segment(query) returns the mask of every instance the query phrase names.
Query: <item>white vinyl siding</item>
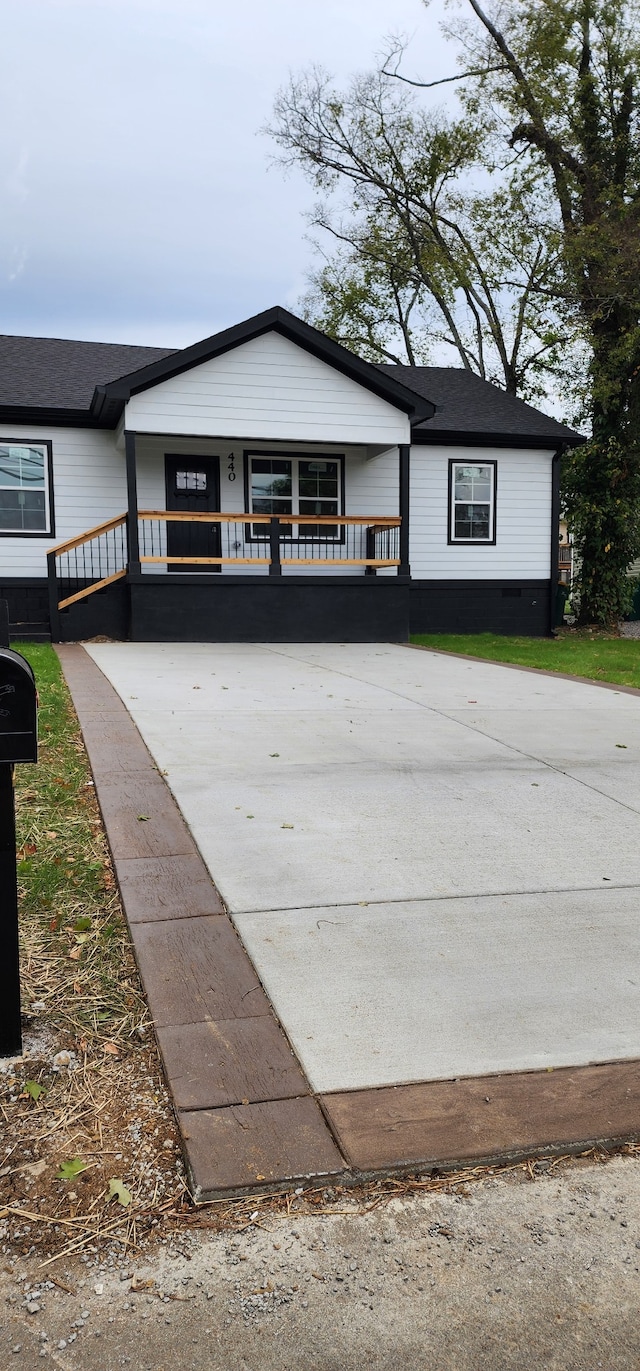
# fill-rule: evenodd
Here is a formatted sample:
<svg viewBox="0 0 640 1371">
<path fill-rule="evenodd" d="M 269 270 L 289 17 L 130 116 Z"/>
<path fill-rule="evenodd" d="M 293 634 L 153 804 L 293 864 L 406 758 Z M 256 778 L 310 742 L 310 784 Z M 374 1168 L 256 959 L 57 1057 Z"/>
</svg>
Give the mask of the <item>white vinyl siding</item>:
<svg viewBox="0 0 640 1371">
<path fill-rule="evenodd" d="M 165 475 L 165 454 L 170 452 L 193 456 L 218 456 L 220 460 L 220 512 L 245 514 L 244 454 L 248 450 L 258 456 L 260 448 L 250 439 L 231 442 L 227 439 L 183 438 L 148 435 L 139 435 L 136 441 L 139 509 L 164 510 L 166 506 Z M 335 454 L 343 458 L 345 467 L 345 515 L 397 515 L 399 504 L 398 469 L 399 455 L 396 447 L 368 461 L 366 447 L 347 446 L 335 447 Z M 311 458 L 316 454 L 331 455 L 331 450 L 322 445 L 270 443 L 267 450 L 285 457 L 290 453 Z M 361 568 L 337 566 L 323 568 L 323 574 L 362 575 Z M 221 574 L 256 575 L 256 567 L 227 565 Z M 283 575 L 317 575 L 315 567 L 284 568 Z M 249 541 L 237 552 L 241 555 L 256 556 L 256 545 Z M 164 566 L 155 564 L 146 564 L 147 573 L 163 574 Z M 243 520 L 236 534 L 243 539 L 248 520 Z M 378 574 L 395 574 L 383 571 Z"/>
<path fill-rule="evenodd" d="M 551 451 L 413 447 L 411 455 L 411 505 L 410 558 L 413 578 L 445 580 L 548 577 L 550 567 Z M 125 457 L 112 432 L 2 424 L 0 438 L 28 442 L 51 440 L 53 457 L 55 528 L 51 544 L 71 538 L 126 510 Z M 187 455 L 219 455 L 220 461 L 221 508 L 223 512 L 244 512 L 243 452 L 260 445 L 242 431 L 240 439 L 157 436 L 137 438 L 139 507 L 165 509 L 164 454 L 181 451 Z M 496 546 L 448 545 L 448 460 L 461 462 L 495 460 L 497 464 Z M 333 450 L 345 458 L 345 514 L 393 515 L 398 513 L 398 450 L 393 447 L 368 461 L 367 446 L 335 442 Z M 46 576 L 47 537 L 0 537 L 0 575 L 13 578 Z M 269 450 L 301 452 L 332 451 L 325 432 L 325 443 L 270 441 Z M 231 574 L 254 574 L 251 569 L 229 568 Z M 350 574 L 363 574 L 357 567 Z"/>
<path fill-rule="evenodd" d="M 72 538 L 103 521 L 126 511 L 126 486 L 124 454 L 116 449 L 114 433 L 80 429 L 6 425 L 0 431 L 0 442 L 9 438 L 18 442 L 51 441 L 53 462 L 53 500 L 56 531 L 49 540 L 40 533 L 35 537 L 3 535 L 0 539 L 0 575 L 13 578 L 46 576 L 46 552 L 51 545 Z"/>
<path fill-rule="evenodd" d="M 404 443 L 409 441 L 409 421 L 405 413 L 276 332 L 270 332 L 131 397 L 126 407 L 125 426 L 138 432 L 205 436 L 213 431 L 218 435 L 248 440 L 274 440 L 347 443 Z"/>
<path fill-rule="evenodd" d="M 539 450 L 493 449 L 472 449 L 444 447 L 413 446 L 411 457 L 410 565 L 413 578 L 452 580 L 549 577 L 551 548 L 551 492 L 552 452 Z M 462 463 L 496 461 L 496 544 L 448 544 L 448 469 L 450 460 Z"/>
</svg>

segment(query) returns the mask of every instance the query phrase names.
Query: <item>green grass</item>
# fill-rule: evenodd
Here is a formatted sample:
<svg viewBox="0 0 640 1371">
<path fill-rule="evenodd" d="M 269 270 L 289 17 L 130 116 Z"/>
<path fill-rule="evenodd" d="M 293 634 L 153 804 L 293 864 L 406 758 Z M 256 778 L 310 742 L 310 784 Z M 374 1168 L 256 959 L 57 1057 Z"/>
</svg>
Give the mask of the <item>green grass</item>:
<svg viewBox="0 0 640 1371">
<path fill-rule="evenodd" d="M 51 1021 L 74 1031 L 102 1033 L 104 1025 L 125 1034 L 145 1012 L 137 988 L 127 933 L 123 922 L 85 748 L 57 655 L 48 644 L 15 644 L 15 648 L 32 664 L 38 692 L 39 763 L 15 767 L 18 878 L 19 886 L 23 1006 L 27 1011 L 32 1001 L 44 1001 Z"/>
<path fill-rule="evenodd" d="M 492 634 L 464 635 L 443 634 L 431 635 L 412 635 L 411 641 L 419 645 L 451 653 L 461 653 L 493 661 L 510 663 L 537 668 L 552 672 L 563 672 L 600 681 L 605 681 L 640 688 L 640 640 L 619 639 L 586 630 L 562 634 L 556 639 L 517 637 L 504 637 Z"/>
</svg>

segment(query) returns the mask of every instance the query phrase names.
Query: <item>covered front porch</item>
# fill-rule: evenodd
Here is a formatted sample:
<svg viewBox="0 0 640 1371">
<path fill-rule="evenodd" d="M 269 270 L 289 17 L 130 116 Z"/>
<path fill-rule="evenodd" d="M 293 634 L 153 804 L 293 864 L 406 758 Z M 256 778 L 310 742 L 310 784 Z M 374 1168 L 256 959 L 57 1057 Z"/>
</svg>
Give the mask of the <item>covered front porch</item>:
<svg viewBox="0 0 640 1371">
<path fill-rule="evenodd" d="M 370 641 L 381 638 L 402 641 L 408 637 L 409 535 L 409 445 L 273 442 L 124 432 L 122 436 L 126 470 L 127 510 L 52 549 L 48 555 L 49 604 L 53 641 L 68 641 L 100 635 L 144 641 Z"/>
</svg>

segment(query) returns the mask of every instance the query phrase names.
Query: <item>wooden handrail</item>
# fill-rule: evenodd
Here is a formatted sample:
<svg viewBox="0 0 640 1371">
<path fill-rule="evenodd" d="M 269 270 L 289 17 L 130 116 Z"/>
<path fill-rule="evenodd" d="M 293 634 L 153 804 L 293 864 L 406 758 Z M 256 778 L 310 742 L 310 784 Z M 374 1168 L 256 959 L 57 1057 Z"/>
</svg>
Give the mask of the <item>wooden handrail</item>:
<svg viewBox="0 0 640 1371">
<path fill-rule="evenodd" d="M 47 551 L 60 555 L 94 539 L 102 534 L 122 525 L 126 522 L 127 517 L 126 513 L 115 517 L 85 532 L 77 537 L 58 544 Z"/>
<path fill-rule="evenodd" d="M 304 515 L 296 514 L 278 515 L 256 514 L 246 512 L 232 513 L 214 512 L 148 511 L 139 511 L 138 519 L 213 523 L 230 522 L 244 522 L 269 524 L 273 517 L 283 524 L 309 524 L 329 526 L 365 525 L 376 531 L 401 526 L 400 516 L 376 516 Z M 78 536 L 55 545 L 47 551 L 60 555 L 84 544 L 124 524 L 128 516 L 124 513 L 98 525 Z"/>
<path fill-rule="evenodd" d="M 142 555 L 140 561 L 144 563 L 203 565 L 269 565 L 271 558 L 229 557 L 165 556 Z M 281 564 L 293 566 L 300 565 L 308 565 L 339 568 L 343 566 L 363 566 L 384 567 L 399 566 L 399 559 L 363 558 L 337 558 L 333 559 L 313 558 L 281 558 Z M 88 590 L 80 594 L 89 594 Z"/>
<path fill-rule="evenodd" d="M 218 557 L 141 555 L 140 563 L 186 564 L 221 565 L 225 564 L 238 565 L 254 564 L 269 565 L 271 560 L 267 557 Z"/>
<path fill-rule="evenodd" d="M 220 523 L 225 522 L 257 522 L 269 524 L 271 517 L 281 517 L 268 515 L 250 515 L 246 513 L 233 514 L 218 512 L 158 511 L 145 511 L 139 510 L 138 519 L 148 521 L 153 520 Z"/>
<path fill-rule="evenodd" d="M 137 517 L 142 521 L 154 521 L 217 524 L 255 524 L 265 526 L 264 536 L 269 539 L 269 527 L 275 519 L 280 527 L 280 536 L 276 532 L 272 539 L 271 556 L 257 557 L 148 555 L 143 553 L 139 562 L 223 567 L 222 565 L 269 566 L 272 571 L 272 556 L 283 566 L 362 567 L 372 569 L 397 567 L 401 563 L 397 559 L 369 557 L 334 557 L 278 558 L 280 537 L 287 542 L 286 526 L 310 526 L 329 528 L 352 526 L 366 527 L 373 535 L 401 526 L 401 516 L 285 514 L 273 515 L 248 512 L 226 513 L 218 511 L 197 512 L 193 511 L 141 510 Z M 56 559 L 90 543 L 127 523 L 128 515 L 123 513 L 51 548 L 47 554 L 49 592 L 53 625 L 59 610 L 65 609 L 127 576 L 127 565 L 107 576 L 100 576 L 98 566 L 98 580 L 58 601 L 58 573 Z M 123 560 L 128 560 L 126 547 L 121 550 Z M 103 549 L 97 548 L 99 561 Z M 302 541 L 307 541 L 303 532 Z"/>
<path fill-rule="evenodd" d="M 106 577 L 101 579 L 80 591 L 64 599 L 58 603 L 58 610 L 65 608 L 87 597 L 97 591 L 125 577 L 127 574 L 126 568 Z"/>
<path fill-rule="evenodd" d="M 269 524 L 273 517 L 283 524 L 308 524 L 332 526 L 361 525 L 383 529 L 399 527 L 401 523 L 401 516 L 362 516 L 299 514 L 282 514 L 278 515 L 256 514 L 250 512 L 226 513 L 218 512 L 146 511 L 139 510 L 138 518 L 142 520 L 156 520 L 219 523 L 225 522 Z"/>
</svg>

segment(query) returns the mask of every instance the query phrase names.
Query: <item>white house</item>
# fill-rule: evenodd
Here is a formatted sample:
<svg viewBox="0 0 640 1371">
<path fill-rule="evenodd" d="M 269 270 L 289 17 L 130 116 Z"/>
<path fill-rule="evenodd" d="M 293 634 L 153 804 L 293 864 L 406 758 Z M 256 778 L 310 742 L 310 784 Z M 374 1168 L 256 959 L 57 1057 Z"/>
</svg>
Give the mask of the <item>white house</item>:
<svg viewBox="0 0 640 1371">
<path fill-rule="evenodd" d="M 558 566 L 558 476 L 561 451 L 582 440 L 568 428 L 463 369 L 369 365 L 281 308 L 275 308 L 182 351 L 8 336 L 0 339 L 0 598 L 8 599 L 13 634 L 68 640 L 102 634 L 144 640 L 405 640 L 409 632 L 486 630 L 543 635 L 550 631 Z"/>
</svg>

